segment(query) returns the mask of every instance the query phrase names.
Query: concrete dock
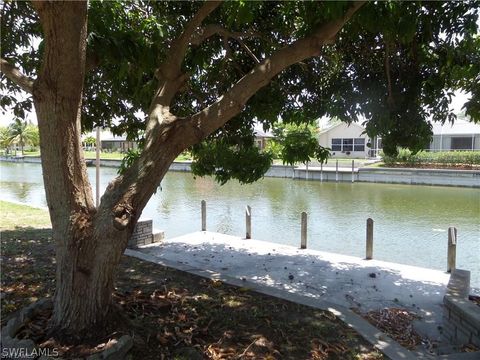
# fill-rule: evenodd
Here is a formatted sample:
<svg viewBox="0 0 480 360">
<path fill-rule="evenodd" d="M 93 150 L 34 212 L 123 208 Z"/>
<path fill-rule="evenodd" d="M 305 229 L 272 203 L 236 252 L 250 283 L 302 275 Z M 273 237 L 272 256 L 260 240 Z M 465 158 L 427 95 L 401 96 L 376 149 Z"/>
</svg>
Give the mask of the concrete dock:
<svg viewBox="0 0 480 360">
<path fill-rule="evenodd" d="M 420 333 L 433 341 L 439 341 L 443 310 L 442 304 L 450 274 L 441 271 L 374 260 L 366 260 L 354 257 L 306 249 L 304 250 L 290 246 L 204 231 L 165 240 L 163 242 L 142 246 L 134 252 L 147 255 L 150 261 L 157 259 L 159 263 L 165 262 L 180 269 L 186 267 L 237 279 L 246 287 L 252 284 L 274 288 L 280 294 L 294 294 L 327 303 L 331 303 L 350 308 L 356 308 L 361 312 L 385 308 L 403 308 L 413 312 L 422 318 L 414 325 Z"/>
</svg>

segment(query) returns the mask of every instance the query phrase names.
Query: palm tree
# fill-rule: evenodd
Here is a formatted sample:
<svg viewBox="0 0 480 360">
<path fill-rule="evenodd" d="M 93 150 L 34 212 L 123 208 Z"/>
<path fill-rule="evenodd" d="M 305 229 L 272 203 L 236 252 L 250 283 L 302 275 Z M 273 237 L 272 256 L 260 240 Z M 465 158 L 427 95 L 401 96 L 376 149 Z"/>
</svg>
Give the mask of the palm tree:
<svg viewBox="0 0 480 360">
<path fill-rule="evenodd" d="M 22 157 L 24 154 L 24 146 L 29 144 L 32 145 L 37 145 L 39 137 L 38 134 L 38 129 L 34 126 L 30 124 L 26 121 L 22 121 L 16 118 L 13 123 L 9 125 L 8 129 L 10 142 L 20 145 L 21 149 Z"/>
<path fill-rule="evenodd" d="M 0 148 L 6 150 L 6 156 L 8 153 L 8 149 L 11 145 L 12 141 L 11 141 L 9 129 L 6 127 L 0 127 Z"/>
</svg>

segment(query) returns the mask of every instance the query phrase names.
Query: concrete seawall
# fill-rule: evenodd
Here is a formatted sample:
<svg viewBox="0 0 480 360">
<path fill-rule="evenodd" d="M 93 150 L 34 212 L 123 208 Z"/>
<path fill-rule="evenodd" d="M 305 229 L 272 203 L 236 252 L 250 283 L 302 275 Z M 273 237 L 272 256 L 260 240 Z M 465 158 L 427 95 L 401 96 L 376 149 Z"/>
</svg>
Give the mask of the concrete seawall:
<svg viewBox="0 0 480 360">
<path fill-rule="evenodd" d="M 280 165 L 272 165 L 265 175 L 267 177 L 298 179 L 320 181 L 357 182 L 388 183 L 418 185 L 430 185 L 451 186 L 480 188 L 480 170 L 459 170 L 437 169 L 419 169 L 397 168 L 371 168 L 367 167 L 350 169 L 352 168 L 338 168 L 338 174 L 334 167 L 315 168 L 295 167 Z M 174 162 L 170 167 L 170 171 L 174 171 L 187 172 L 191 171 L 190 166 L 191 162 Z"/>
<path fill-rule="evenodd" d="M 312 167 L 307 170 L 304 166 L 296 167 L 281 165 L 272 165 L 265 175 L 265 177 L 270 177 L 322 181 L 389 183 L 415 185 L 430 185 L 464 187 L 480 188 L 480 170 L 465 170 L 431 169 L 393 168 L 379 168 L 367 167 L 351 169 L 351 168 L 340 167 L 337 172 L 335 167 L 325 167 L 322 169 L 318 167 Z M 32 163 L 41 163 L 40 157 L 9 157 L 11 158 L 0 157 L 0 161 Z M 191 172 L 191 162 L 173 162 L 169 169 L 171 171 L 184 172 Z M 99 164 L 103 167 L 112 167 L 117 168 L 121 165 L 121 160 L 102 159 Z M 89 166 L 94 165 L 94 160 L 87 160 Z"/>
<path fill-rule="evenodd" d="M 397 168 L 359 168 L 358 181 L 367 182 L 396 183 L 408 184 L 456 186 L 480 188 L 480 170 L 459 170 L 437 169 L 419 169 Z"/>
</svg>

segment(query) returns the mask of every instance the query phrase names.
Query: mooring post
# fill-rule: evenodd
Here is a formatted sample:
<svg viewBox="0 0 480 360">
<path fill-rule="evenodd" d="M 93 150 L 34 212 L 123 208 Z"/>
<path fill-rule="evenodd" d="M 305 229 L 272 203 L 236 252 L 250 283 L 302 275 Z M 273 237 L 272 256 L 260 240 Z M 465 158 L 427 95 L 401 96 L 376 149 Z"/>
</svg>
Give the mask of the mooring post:
<svg viewBox="0 0 480 360">
<path fill-rule="evenodd" d="M 320 168 L 321 166 L 320 177 L 320 181 L 323 182 L 323 162 L 319 165 L 321 165 Z"/>
<path fill-rule="evenodd" d="M 336 161 L 336 182 L 338 182 L 338 158 Z"/>
<path fill-rule="evenodd" d="M 251 208 L 248 204 L 246 207 L 245 216 L 246 214 L 246 239 L 251 239 Z"/>
<path fill-rule="evenodd" d="M 98 209 L 100 202 L 100 161 L 101 139 L 101 132 L 100 127 L 97 126 L 96 131 L 96 140 L 95 144 L 96 158 L 95 165 L 96 163 L 96 206 Z"/>
<path fill-rule="evenodd" d="M 450 272 L 456 268 L 456 256 L 457 234 L 457 229 L 454 227 L 449 227 L 448 232 L 448 241 L 447 262 L 447 272 Z"/>
<path fill-rule="evenodd" d="M 352 183 L 354 183 L 354 160 L 352 160 Z"/>
<path fill-rule="evenodd" d="M 306 212 L 302 212 L 301 215 L 301 249 L 306 249 L 307 247 L 307 214 Z"/>
<path fill-rule="evenodd" d="M 201 202 L 201 219 L 202 231 L 206 231 L 206 202 L 207 201 L 203 200 Z"/>
<path fill-rule="evenodd" d="M 307 160 L 306 165 L 306 170 L 305 179 L 308 180 L 309 180 L 309 163 Z"/>
<path fill-rule="evenodd" d="M 366 259 L 369 260 L 373 259 L 373 227 L 374 223 L 373 219 L 369 218 L 368 218 L 366 222 Z"/>
</svg>

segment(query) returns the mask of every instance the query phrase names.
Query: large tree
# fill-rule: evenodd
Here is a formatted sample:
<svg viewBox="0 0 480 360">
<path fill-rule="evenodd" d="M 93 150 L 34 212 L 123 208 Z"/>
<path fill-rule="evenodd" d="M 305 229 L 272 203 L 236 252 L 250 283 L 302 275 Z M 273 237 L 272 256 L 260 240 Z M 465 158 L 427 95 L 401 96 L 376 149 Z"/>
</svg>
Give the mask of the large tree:
<svg viewBox="0 0 480 360">
<path fill-rule="evenodd" d="M 281 117 L 284 122 L 297 124 L 325 115 L 335 116 L 344 121 L 352 121 L 364 116 L 369 134 L 383 136 L 392 152 L 399 145 L 417 149 L 428 143 L 431 133 L 427 117 L 444 122 L 451 117 L 448 108 L 449 91 L 458 87 L 474 91 L 472 61 L 478 61 L 478 53 L 474 54 L 477 11 L 475 2 L 376 3 L 352 2 L 125 2 L 38 2 L 4 2 L 2 10 L 2 88 L 5 92 L 0 104 L 21 116 L 34 104 L 40 131 L 43 175 L 56 246 L 57 269 L 53 327 L 60 334 L 83 336 L 101 328 L 111 312 L 115 269 L 143 209 L 175 158 L 186 149 L 191 149 L 197 162 L 197 173 L 214 175 L 222 181 L 234 178 L 249 183 L 261 177 L 272 159 L 253 149 L 253 126 L 256 120 L 267 128 Z M 142 141 L 143 150 L 116 179 L 109 184 L 98 206 L 94 205 L 81 148 L 81 130 L 95 125 L 108 125 Z M 471 116 L 478 120 L 478 107 L 471 106 Z M 31 96 L 21 99 L 15 94 L 20 89 Z M 37 49 L 31 44 L 39 38 L 43 39 Z"/>
</svg>

